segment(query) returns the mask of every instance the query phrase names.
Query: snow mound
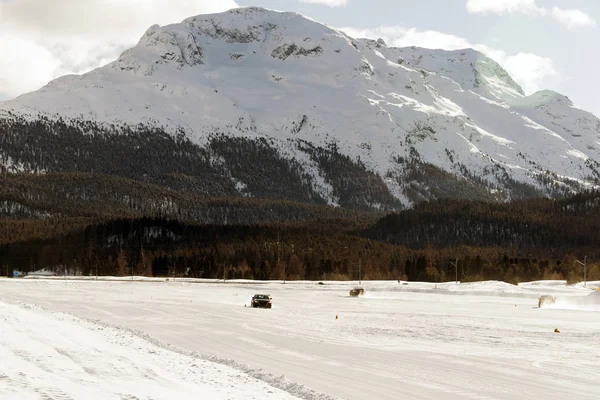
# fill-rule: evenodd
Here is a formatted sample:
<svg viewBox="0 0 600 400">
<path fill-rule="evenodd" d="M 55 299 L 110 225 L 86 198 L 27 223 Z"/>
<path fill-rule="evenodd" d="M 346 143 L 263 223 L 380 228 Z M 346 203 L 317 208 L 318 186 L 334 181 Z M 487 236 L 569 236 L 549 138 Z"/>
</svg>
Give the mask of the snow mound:
<svg viewBox="0 0 600 400">
<path fill-rule="evenodd" d="M 563 287 L 567 285 L 567 281 L 565 280 L 540 280 L 538 281 L 524 282 L 518 283 L 518 286 L 523 287 L 540 286 L 544 286 Z"/>
</svg>

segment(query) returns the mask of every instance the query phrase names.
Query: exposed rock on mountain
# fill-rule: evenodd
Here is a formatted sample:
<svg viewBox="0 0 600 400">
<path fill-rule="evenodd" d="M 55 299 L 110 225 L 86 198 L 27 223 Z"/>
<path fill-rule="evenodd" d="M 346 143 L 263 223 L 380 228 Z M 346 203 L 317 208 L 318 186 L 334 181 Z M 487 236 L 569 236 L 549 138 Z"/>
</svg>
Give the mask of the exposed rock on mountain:
<svg viewBox="0 0 600 400">
<path fill-rule="evenodd" d="M 195 16 L 175 25 L 150 27 L 138 44 L 110 64 L 80 76 L 64 76 L 39 90 L 0 104 L 0 169 L 5 173 L 30 172 L 48 174 L 79 172 L 112 175 L 212 197 L 264 197 L 369 210 L 394 210 L 435 198 L 465 198 L 495 200 L 544 195 L 556 196 L 594 186 L 600 182 L 600 121 L 593 115 L 575 107 L 565 96 L 547 90 L 528 96 L 497 62 L 472 49 L 452 51 L 389 47 L 381 40 L 358 39 L 294 13 L 283 13 L 247 7 L 220 14 Z"/>
</svg>

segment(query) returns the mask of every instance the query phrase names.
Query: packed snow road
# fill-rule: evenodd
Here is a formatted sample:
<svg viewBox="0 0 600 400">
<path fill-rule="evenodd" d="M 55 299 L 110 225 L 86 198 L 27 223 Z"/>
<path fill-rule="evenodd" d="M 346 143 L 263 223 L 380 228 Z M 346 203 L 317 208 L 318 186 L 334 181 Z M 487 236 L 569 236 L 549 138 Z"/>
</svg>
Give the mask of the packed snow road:
<svg viewBox="0 0 600 400">
<path fill-rule="evenodd" d="M 127 393 L 140 398 L 157 398 L 159 393 L 172 392 L 171 398 L 184 398 L 195 390 L 206 390 L 204 398 L 247 398 L 245 385 L 262 398 L 292 396 L 303 398 L 323 398 L 322 393 L 349 399 L 511 399 L 534 398 L 571 399 L 597 399 L 600 376 L 600 349 L 597 345 L 597 333 L 600 329 L 600 307 L 539 309 L 536 300 L 541 293 L 578 299 L 591 291 L 550 284 L 518 287 L 497 283 L 449 285 L 366 283 L 364 297 L 349 298 L 350 284 L 260 284 L 240 283 L 218 284 L 173 282 L 124 282 L 25 280 L 0 280 L 0 332 L 0 398 L 20 386 L 35 399 L 37 385 L 55 375 L 58 388 L 71 387 L 70 397 L 79 398 L 77 390 L 91 380 L 93 390 L 106 390 L 112 394 Z M 11 359 L 34 364 L 38 374 L 25 379 L 8 371 L 4 360 Z M 273 309 L 253 309 L 246 306 L 255 292 L 273 295 Z M 63 347 L 70 356 L 56 364 L 47 364 L 49 352 L 59 359 Z M 24 308 L 17 303 L 34 304 L 52 312 Z M 99 338 L 98 326 L 111 330 Z M 45 398 L 65 398 L 55 392 L 50 392 Z M 94 379 L 86 370 L 103 372 Z M 196 360 L 194 353 L 207 356 Z M 83 320 L 59 312 L 71 313 Z"/>
<path fill-rule="evenodd" d="M 226 365 L 200 358 L 170 351 L 140 337 L 132 332 L 82 320 L 70 315 L 45 311 L 34 306 L 0 303 L 0 399 L 38 399 L 53 400 L 86 399 L 186 399 L 196 398 L 215 399 L 297 399 L 291 393 L 275 388 L 263 380 Z"/>
</svg>

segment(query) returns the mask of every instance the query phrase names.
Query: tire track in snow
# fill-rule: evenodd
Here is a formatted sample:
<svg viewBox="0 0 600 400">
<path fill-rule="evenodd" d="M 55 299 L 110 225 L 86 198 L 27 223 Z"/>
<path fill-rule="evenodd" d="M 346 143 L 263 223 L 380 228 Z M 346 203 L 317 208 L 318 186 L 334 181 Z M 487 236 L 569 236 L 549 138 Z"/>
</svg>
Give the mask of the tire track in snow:
<svg viewBox="0 0 600 400">
<path fill-rule="evenodd" d="M 3 322 L 0 333 L 0 398 L 14 393 L 20 399 L 70 400 L 77 398 L 186 398 L 190 396 L 214 398 L 333 399 L 281 378 L 239 365 L 233 361 L 206 357 L 171 349 L 146 335 L 142 335 L 134 331 L 78 318 L 68 314 L 48 311 L 40 307 L 0 302 L 0 315 Z"/>
<path fill-rule="evenodd" d="M 96 397 L 86 395 L 86 398 L 154 398 L 184 398 L 185 394 L 206 395 L 206 388 L 216 389 L 208 398 L 273 399 L 297 398 L 308 400 L 335 400 L 335 397 L 320 393 L 276 375 L 240 364 L 233 360 L 203 355 L 178 349 L 163 343 L 141 332 L 63 313 L 47 310 L 42 307 L 19 303 L 0 302 L 0 318 L 3 322 L 0 332 L 0 359 L 7 362 L 0 365 L 0 397 L 16 391 L 23 399 L 66 400 L 81 398 L 80 394 L 91 386 L 102 392 Z M 174 388 L 186 381 L 185 392 L 166 393 L 169 397 L 161 397 L 159 388 Z M 183 375 L 180 381 L 172 373 Z M 110 359 L 102 350 L 109 350 Z M 68 331 L 76 334 L 69 337 Z M 104 381 L 113 382 L 104 386 Z M 143 385 L 151 388 L 142 390 Z"/>
</svg>

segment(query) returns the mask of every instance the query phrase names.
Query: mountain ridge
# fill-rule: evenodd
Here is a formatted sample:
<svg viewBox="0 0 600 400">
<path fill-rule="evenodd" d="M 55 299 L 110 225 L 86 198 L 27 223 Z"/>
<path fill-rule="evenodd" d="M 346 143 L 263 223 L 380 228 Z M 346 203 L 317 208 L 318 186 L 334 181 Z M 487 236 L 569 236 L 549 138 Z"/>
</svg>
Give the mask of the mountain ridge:
<svg viewBox="0 0 600 400">
<path fill-rule="evenodd" d="M 254 7 L 186 18 L 183 23 L 149 27 L 136 46 L 123 52 L 117 60 L 84 75 L 60 77 L 39 90 L 0 104 L 0 128 L 6 135 L 0 147 L 0 169 L 9 172 L 55 172 L 72 171 L 125 174 L 100 162 L 105 158 L 118 165 L 126 157 L 137 159 L 139 168 L 149 170 L 144 175 L 133 172 L 126 178 L 158 180 L 158 172 L 150 165 L 153 157 L 170 157 L 180 165 L 169 172 L 215 183 L 202 170 L 229 181 L 227 188 L 219 189 L 220 195 L 285 198 L 288 183 L 296 186 L 290 199 L 354 208 L 384 210 L 400 209 L 427 200 L 446 197 L 497 200 L 535 196 L 556 196 L 597 186 L 600 182 L 600 119 L 574 107 L 568 98 L 547 90 L 528 96 L 498 63 L 472 49 L 451 51 L 388 47 L 382 40 L 356 39 L 296 13 L 282 13 Z M 197 186 L 178 187 L 163 179 L 160 184 L 179 190 L 199 190 Z M 136 148 L 151 150 L 148 161 L 135 155 Z M 174 143 L 166 154 L 157 143 L 166 140 Z M 286 170 L 291 171 L 287 183 L 276 178 Z M 70 145 L 57 151 L 57 141 Z M 270 167 L 253 167 L 267 160 Z M 19 150 L 17 144 L 33 147 Z M 40 125 L 35 129 L 27 128 L 27 124 Z"/>
</svg>

